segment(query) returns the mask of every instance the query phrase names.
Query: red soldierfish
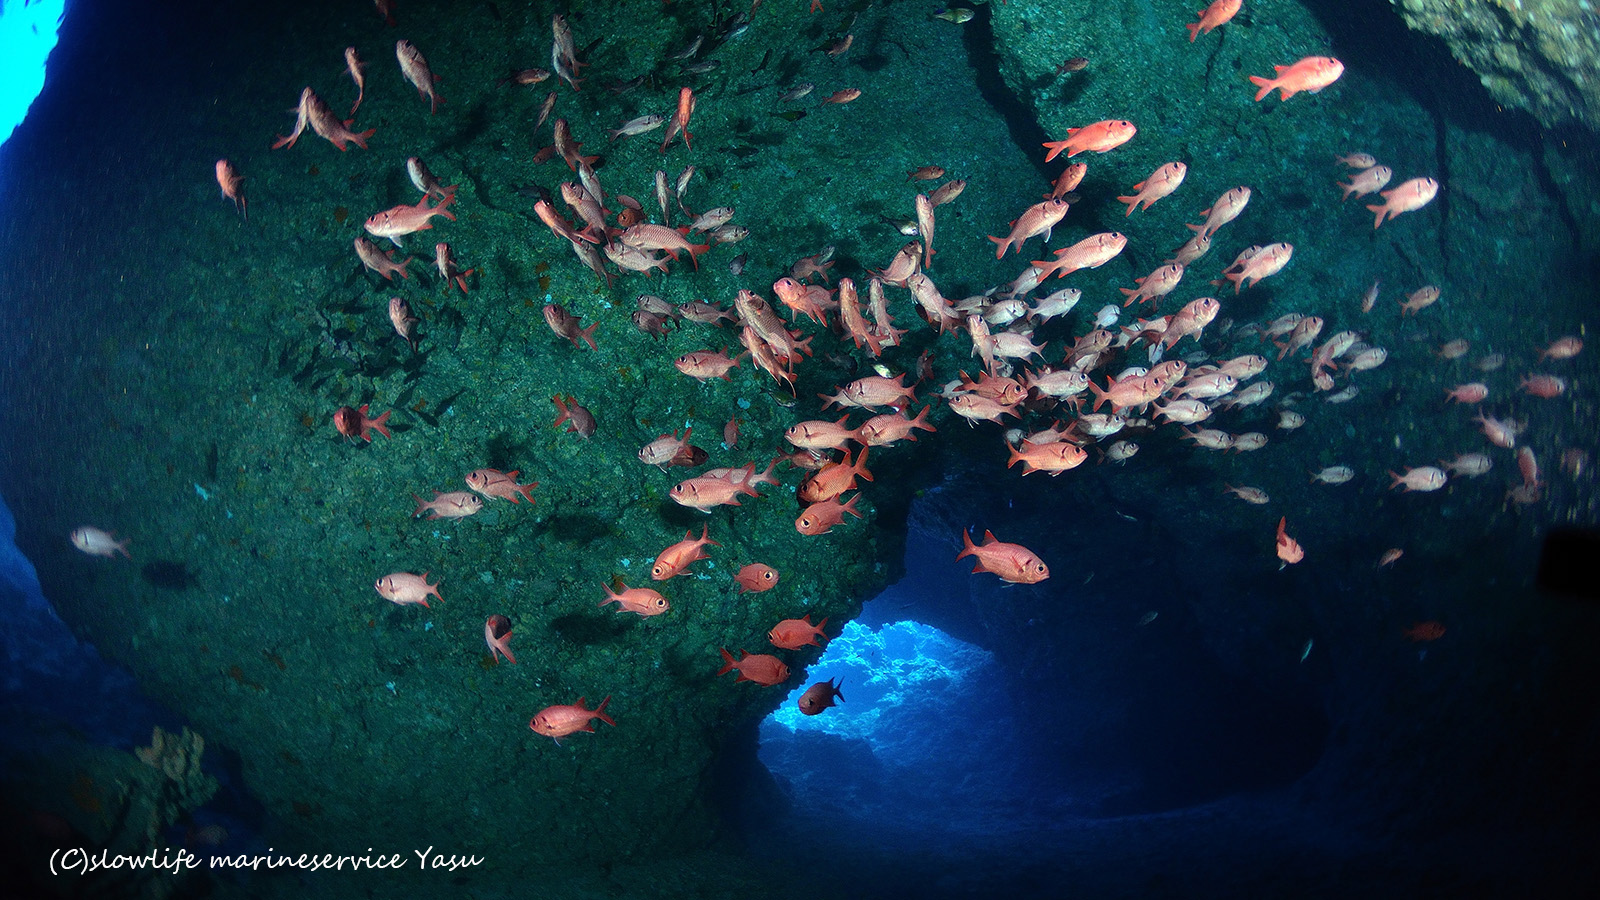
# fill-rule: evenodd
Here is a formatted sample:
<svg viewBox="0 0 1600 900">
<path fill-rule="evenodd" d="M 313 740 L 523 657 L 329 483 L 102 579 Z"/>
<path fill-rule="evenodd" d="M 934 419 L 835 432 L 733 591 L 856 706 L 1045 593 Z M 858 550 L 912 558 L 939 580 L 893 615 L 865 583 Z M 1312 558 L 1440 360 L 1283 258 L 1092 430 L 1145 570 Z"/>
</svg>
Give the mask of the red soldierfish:
<svg viewBox="0 0 1600 900">
<path fill-rule="evenodd" d="M 1375 231 L 1388 218 L 1393 218 L 1404 212 L 1413 211 L 1427 205 L 1436 196 L 1439 186 L 1436 180 L 1424 177 L 1411 179 L 1394 188 L 1379 193 L 1386 201 L 1380 205 L 1369 205 L 1365 207 L 1376 214 L 1374 227 Z"/>
<path fill-rule="evenodd" d="M 132 559 L 126 547 L 131 542 L 131 538 L 117 541 L 113 534 L 92 526 L 81 526 L 71 533 L 71 542 L 75 548 L 88 555 L 109 558 L 120 552 L 124 557 Z"/>
<path fill-rule="evenodd" d="M 379 578 L 375 583 L 375 590 L 383 597 L 399 605 L 417 605 L 429 606 L 426 598 L 430 595 L 437 599 L 443 599 L 438 591 L 439 583 L 427 584 L 428 571 L 418 575 L 412 573 L 396 572 Z"/>
<path fill-rule="evenodd" d="M 414 257 L 408 257 L 398 264 L 393 261 L 394 250 L 383 251 L 370 241 L 360 235 L 354 239 L 354 247 L 364 266 L 376 272 L 389 280 L 393 280 L 393 273 L 398 272 L 402 278 L 410 278 L 406 267 Z"/>
<path fill-rule="evenodd" d="M 503 657 L 509 662 L 515 665 L 516 661 L 508 644 L 513 636 L 509 619 L 502 614 L 495 614 L 488 617 L 485 624 L 485 637 L 486 643 L 490 650 L 492 659 Z"/>
<path fill-rule="evenodd" d="M 1280 100 L 1286 100 L 1300 91 L 1316 93 L 1336 81 L 1344 72 L 1343 64 L 1333 57 L 1305 57 L 1290 66 L 1274 66 L 1276 77 L 1270 79 L 1258 76 L 1250 76 L 1250 81 L 1259 87 L 1254 99 L 1259 102 L 1274 89 L 1280 90 Z"/>
<path fill-rule="evenodd" d="M 680 88 L 677 106 L 673 116 L 667 127 L 666 134 L 661 145 L 660 150 L 664 153 L 678 132 L 682 132 L 686 148 L 692 148 L 690 141 L 692 136 L 688 129 L 688 125 L 695 105 L 695 98 L 692 91 L 688 86 Z"/>
<path fill-rule="evenodd" d="M 219 159 L 215 165 L 216 177 L 224 197 L 232 200 L 236 207 L 246 219 L 248 218 L 246 201 L 242 193 L 242 184 L 243 178 L 228 159 Z"/>
<path fill-rule="evenodd" d="M 769 641 L 779 649 L 797 650 L 807 646 L 822 646 L 816 638 L 828 639 L 824 630 L 827 623 L 827 616 L 814 626 L 810 621 L 808 613 L 801 619 L 787 619 L 780 622 L 768 633 Z"/>
<path fill-rule="evenodd" d="M 418 89 L 419 97 L 430 101 L 430 114 L 436 113 L 437 107 L 443 100 L 437 94 L 435 83 L 441 80 L 437 75 L 433 74 L 422 54 L 409 41 L 401 40 L 396 43 L 396 55 L 404 77 Z"/>
<path fill-rule="evenodd" d="M 1019 544 L 1001 542 L 989 531 L 985 531 L 983 545 L 975 545 L 967 532 L 963 530 L 963 549 L 956 559 L 972 556 L 977 560 L 973 573 L 991 573 L 1010 583 L 1031 584 L 1046 580 L 1049 576 L 1048 567 L 1036 554 Z"/>
<path fill-rule="evenodd" d="M 615 592 L 607 585 L 602 585 L 607 597 L 598 604 L 601 608 L 615 601 L 619 606 L 619 611 L 629 611 L 645 617 L 659 615 L 666 612 L 670 607 L 669 602 L 655 590 L 646 588 L 628 588 L 625 583 L 618 581 L 621 592 Z"/>
<path fill-rule="evenodd" d="M 736 682 L 749 681 L 765 686 L 771 686 L 783 683 L 789 676 L 789 669 L 782 661 L 773 656 L 765 654 L 751 654 L 741 649 L 741 656 L 737 662 L 725 648 L 718 648 L 726 664 L 715 674 L 719 676 L 731 671 L 739 671 Z"/>
<path fill-rule="evenodd" d="M 595 709 L 590 710 L 584 707 L 585 698 L 580 697 L 575 704 L 549 706 L 537 713 L 529 723 L 529 727 L 537 733 L 552 737 L 559 746 L 560 738 L 578 732 L 593 733 L 592 719 L 599 719 L 614 727 L 616 723 L 603 712 L 612 697 L 608 695 Z"/>
<path fill-rule="evenodd" d="M 405 339 L 413 351 L 416 349 L 416 328 L 420 321 L 418 317 L 414 316 L 407 302 L 402 297 L 392 297 L 388 305 L 388 312 L 389 318 L 396 332 Z"/>
<path fill-rule="evenodd" d="M 447 209 L 455 199 L 455 194 L 449 194 L 436 206 L 428 206 L 429 197 L 425 196 L 414 205 L 399 205 L 369 217 L 365 223 L 365 230 L 374 236 L 388 238 L 397 246 L 402 246 L 400 238 L 406 235 L 432 228 L 430 220 L 433 216 L 441 215 L 453 221 L 457 217 Z"/>
<path fill-rule="evenodd" d="M 359 59 L 355 46 L 349 46 L 344 52 L 344 57 L 347 63 L 347 71 L 358 87 L 358 97 L 349 113 L 353 117 L 364 97 L 364 70 L 365 64 Z"/>
<path fill-rule="evenodd" d="M 1290 564 L 1294 564 L 1303 560 L 1304 552 L 1296 540 L 1289 536 L 1286 532 L 1286 517 L 1282 517 L 1277 528 L 1276 537 L 1276 554 L 1281 561 L 1280 570 Z"/>
<path fill-rule="evenodd" d="M 1125 216 L 1131 216 L 1136 207 L 1147 211 L 1155 202 L 1174 192 L 1181 184 L 1185 178 L 1187 169 L 1183 162 L 1170 162 L 1161 166 L 1145 180 L 1134 185 L 1135 194 L 1131 196 L 1118 196 L 1117 201 L 1129 204 Z"/>
<path fill-rule="evenodd" d="M 1241 0 L 1215 0 L 1200 12 L 1198 21 L 1184 26 L 1189 30 L 1191 43 L 1200 35 L 1207 33 L 1231 20 L 1241 7 Z"/>
<path fill-rule="evenodd" d="M 1069 158 L 1080 152 L 1089 151 L 1104 153 L 1125 143 L 1135 135 L 1137 130 L 1133 123 L 1123 120 L 1105 120 L 1079 128 L 1069 128 L 1067 141 L 1044 142 L 1043 146 L 1051 149 L 1045 158 L 1046 163 L 1052 160 L 1065 149 Z"/>
</svg>

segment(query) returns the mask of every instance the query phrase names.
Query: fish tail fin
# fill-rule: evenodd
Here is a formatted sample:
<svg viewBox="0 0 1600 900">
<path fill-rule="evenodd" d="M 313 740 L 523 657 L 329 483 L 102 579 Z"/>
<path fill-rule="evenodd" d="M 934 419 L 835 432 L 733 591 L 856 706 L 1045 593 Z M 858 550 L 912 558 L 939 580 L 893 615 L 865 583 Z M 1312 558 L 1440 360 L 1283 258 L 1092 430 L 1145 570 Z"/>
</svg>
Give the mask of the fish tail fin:
<svg viewBox="0 0 1600 900">
<path fill-rule="evenodd" d="M 1276 86 L 1275 82 L 1269 79 L 1258 76 L 1249 76 L 1249 80 L 1260 88 L 1256 94 L 1254 99 L 1258 102 L 1268 95 Z"/>
<path fill-rule="evenodd" d="M 614 727 L 617 725 L 604 711 L 609 702 L 613 698 L 608 694 L 597 707 L 590 713 L 595 717 Z"/>
<path fill-rule="evenodd" d="M 964 528 L 962 533 L 963 539 L 963 548 L 956 558 L 958 560 L 974 554 L 977 546 L 972 542 L 969 532 Z"/>
<path fill-rule="evenodd" d="M 729 652 L 724 648 L 719 647 L 719 651 L 725 663 L 721 669 L 715 675 L 720 676 L 734 669 L 735 665 L 735 661 Z"/>
</svg>

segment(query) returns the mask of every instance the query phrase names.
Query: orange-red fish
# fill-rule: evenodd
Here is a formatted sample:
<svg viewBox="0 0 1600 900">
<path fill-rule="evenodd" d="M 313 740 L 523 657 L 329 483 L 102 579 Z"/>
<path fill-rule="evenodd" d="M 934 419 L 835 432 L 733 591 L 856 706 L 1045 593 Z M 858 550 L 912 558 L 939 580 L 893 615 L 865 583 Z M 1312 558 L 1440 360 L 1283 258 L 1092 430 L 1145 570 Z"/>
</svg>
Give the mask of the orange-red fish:
<svg viewBox="0 0 1600 900">
<path fill-rule="evenodd" d="M 684 539 L 668 547 L 659 554 L 651 569 L 652 580 L 661 581 L 682 575 L 692 562 L 710 558 L 704 551 L 705 545 L 722 546 L 708 537 L 708 526 L 703 526 L 701 539 L 692 539 L 692 530 L 686 531 Z"/>
<path fill-rule="evenodd" d="M 495 614 L 488 617 L 485 624 L 485 641 L 491 652 L 491 659 L 503 658 L 514 665 L 516 661 L 509 647 L 509 643 L 513 636 L 510 620 L 505 616 L 500 614 Z"/>
<path fill-rule="evenodd" d="M 789 676 L 789 669 L 780 659 L 767 654 L 751 654 L 741 649 L 741 656 L 737 662 L 725 648 L 718 648 L 726 664 L 715 674 L 719 676 L 731 671 L 738 671 L 736 682 L 749 681 L 765 686 L 771 686 L 783 683 Z"/>
<path fill-rule="evenodd" d="M 594 710 L 585 709 L 585 698 L 580 697 L 575 704 L 549 706 L 537 713 L 529 723 L 529 727 L 537 733 L 552 737 L 559 746 L 561 738 L 576 732 L 594 732 L 591 721 L 595 718 L 615 727 L 615 723 L 604 711 L 611 698 L 609 694 Z"/>
<path fill-rule="evenodd" d="M 828 620 L 826 616 L 816 625 L 811 624 L 808 613 L 803 619 L 787 619 L 780 622 L 768 633 L 769 640 L 773 645 L 782 649 L 797 650 L 806 646 L 823 646 L 816 638 L 828 639 L 824 630 Z"/>
<path fill-rule="evenodd" d="M 741 568 L 734 576 L 734 580 L 739 586 L 739 593 L 752 592 L 764 592 L 776 586 L 780 579 L 780 573 L 768 565 L 761 563 L 750 563 Z"/>
<path fill-rule="evenodd" d="M 1250 81 L 1259 87 L 1255 100 L 1260 101 L 1274 89 L 1280 90 L 1280 100 L 1285 100 L 1302 91 L 1317 93 L 1334 82 L 1344 73 L 1343 63 L 1334 58 L 1313 56 L 1304 58 L 1289 66 L 1274 66 L 1276 76 L 1270 79 L 1258 76 L 1250 76 Z"/>
<path fill-rule="evenodd" d="M 597 428 L 597 423 L 591 412 L 576 401 L 575 397 L 569 394 L 564 399 L 559 395 L 552 396 L 552 401 L 558 410 L 558 415 L 551 427 L 560 427 L 564 422 L 568 424 L 569 433 L 577 433 L 582 437 L 587 439 L 593 435 Z"/>
<path fill-rule="evenodd" d="M 1241 0 L 1215 0 L 1198 13 L 1199 18 L 1197 22 L 1186 24 L 1192 44 L 1200 34 L 1206 34 L 1231 20 L 1241 7 Z"/>
<path fill-rule="evenodd" d="M 797 531 L 808 536 L 816 536 L 828 533 L 835 526 L 842 523 L 846 512 L 858 518 L 862 517 L 855 507 L 860 495 L 859 492 L 850 498 L 848 502 L 842 504 L 836 499 L 823 501 L 809 506 L 795 521 Z"/>
<path fill-rule="evenodd" d="M 1395 217 L 1402 213 L 1416 210 L 1425 206 L 1436 196 L 1439 186 L 1436 180 L 1424 177 L 1411 179 L 1394 188 L 1379 193 L 1386 201 L 1381 205 L 1367 205 L 1367 209 L 1376 214 L 1374 227 L 1376 231 L 1386 219 Z"/>
<path fill-rule="evenodd" d="M 680 89 L 677 105 L 672 118 L 668 124 L 665 136 L 660 148 L 661 152 L 665 152 L 675 136 L 681 131 L 686 148 L 692 149 L 691 140 L 692 135 L 688 129 L 689 122 L 695 105 L 695 98 L 692 90 L 684 85 Z"/>
<path fill-rule="evenodd" d="M 532 493 L 539 483 L 518 484 L 516 480 L 520 470 L 514 470 L 508 473 L 493 468 L 482 468 L 474 471 L 465 476 L 465 481 L 470 488 L 487 498 L 501 498 L 509 500 L 515 504 L 519 502 L 519 498 L 528 500 L 531 505 L 535 502 Z"/>
<path fill-rule="evenodd" d="M 1091 151 L 1103 153 L 1122 145 L 1134 136 L 1138 130 L 1132 123 L 1124 120 L 1105 120 L 1079 128 L 1067 128 L 1068 138 L 1062 141 L 1046 142 L 1042 145 L 1051 149 L 1045 158 L 1046 163 L 1051 161 L 1065 149 L 1069 158 L 1080 152 Z"/>
<path fill-rule="evenodd" d="M 602 607 L 613 602 L 619 603 L 619 611 L 632 612 L 645 617 L 655 616 L 667 612 L 670 607 L 668 601 L 655 590 L 647 588 L 630 588 L 619 580 L 620 592 L 614 592 L 609 585 L 602 585 L 607 598 L 597 604 Z"/>
<path fill-rule="evenodd" d="M 991 573 L 1010 583 L 1031 584 L 1046 580 L 1049 576 L 1049 568 L 1036 554 L 1019 544 L 1001 542 L 989 531 L 985 531 L 983 544 L 977 545 L 973 543 L 969 534 L 963 529 L 963 548 L 956 560 L 971 556 L 977 558 L 973 573 Z"/>
<path fill-rule="evenodd" d="M 1145 180 L 1134 185 L 1133 189 L 1136 193 L 1131 196 L 1119 196 L 1116 200 L 1128 204 L 1125 217 L 1130 215 L 1137 208 L 1147 210 L 1157 201 L 1170 195 L 1180 186 L 1186 175 L 1186 165 L 1181 162 L 1170 162 L 1161 166 Z M 1238 0 L 1233 0 L 1236 7 Z"/>
<path fill-rule="evenodd" d="M 401 40 L 396 43 L 396 55 L 404 77 L 415 86 L 419 93 L 419 98 L 430 100 L 430 114 L 436 113 L 438 104 L 444 102 L 437 92 L 435 85 L 441 78 L 433 74 L 422 54 L 409 41 Z"/>
<path fill-rule="evenodd" d="M 1278 526 L 1276 536 L 1276 555 L 1282 562 L 1281 569 L 1290 564 L 1296 564 L 1304 559 L 1304 551 L 1295 539 L 1289 536 L 1286 531 L 1286 517 L 1282 517 Z"/>
<path fill-rule="evenodd" d="M 233 201 L 243 217 L 247 219 L 247 203 L 242 192 L 242 185 L 243 177 L 239 175 L 236 169 L 228 159 L 219 159 L 215 165 L 216 177 L 224 197 Z"/>
</svg>

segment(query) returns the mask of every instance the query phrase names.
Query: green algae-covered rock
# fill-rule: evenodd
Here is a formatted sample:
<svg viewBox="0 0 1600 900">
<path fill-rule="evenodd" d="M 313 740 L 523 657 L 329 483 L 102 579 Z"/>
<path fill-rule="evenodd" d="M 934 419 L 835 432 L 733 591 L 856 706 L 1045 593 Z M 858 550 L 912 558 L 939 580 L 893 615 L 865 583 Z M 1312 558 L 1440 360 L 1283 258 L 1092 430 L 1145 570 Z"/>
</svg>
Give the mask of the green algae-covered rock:
<svg viewBox="0 0 1600 900">
<path fill-rule="evenodd" d="M 1474 70 L 1493 97 L 1506 105 L 1526 110 L 1548 127 L 1573 121 L 1600 132 L 1600 12 L 1591 0 L 1393 0 L 1409 27 L 1441 37 L 1457 59 Z"/>
<path fill-rule="evenodd" d="M 154 83 L 127 152 L 160 150 L 164 163 L 118 199 L 132 237 L 96 251 L 96 266 L 56 266 L 56 256 L 21 254 L 34 321 L 30 351 L 6 360 L 5 491 L 46 591 L 73 628 L 238 760 L 246 788 L 274 814 L 265 839 L 283 850 L 442 849 L 486 857 L 501 882 L 560 866 L 621 867 L 705 847 L 719 833 L 711 801 L 719 757 L 787 696 L 821 650 L 772 650 L 765 636 L 780 619 L 808 615 L 836 630 L 897 570 L 904 537 L 878 529 L 931 474 L 920 444 L 874 450 L 858 517 L 814 538 L 796 532 L 798 472 L 783 464 L 762 494 L 705 515 L 670 502 L 672 485 L 711 466 L 768 468 L 792 423 L 825 416 L 816 394 L 871 372 L 872 360 L 826 328 L 798 325 L 813 341 L 794 395 L 744 361 L 728 381 L 696 382 L 672 366 L 683 352 L 739 346 L 734 329 L 684 322 L 655 338 L 629 322 L 638 294 L 729 305 L 740 287 L 765 294 L 798 258 L 836 247 L 835 279 L 885 265 L 905 241 L 896 220 L 913 217 L 910 171 L 934 163 L 973 181 L 965 198 L 941 209 L 937 278 L 952 297 L 1016 276 L 1010 261 L 996 274 L 985 238 L 1016 213 L 990 166 L 1023 167 L 995 114 L 981 105 L 942 103 L 974 81 L 953 25 L 917 16 L 885 40 L 886 14 L 863 5 L 811 16 L 803 4 L 766 4 L 746 30 L 708 10 L 644 3 L 575 4 L 568 16 L 587 67 L 583 86 L 496 84 L 507 72 L 549 59 L 550 15 L 496 4 L 450 8 L 406 3 L 393 31 L 367 5 L 257 23 L 249 38 L 217 48 L 215 103 L 188 104 L 182 91 Z M 673 264 L 671 275 L 596 277 L 534 216 L 534 200 L 576 177 L 560 160 L 534 161 L 552 131 L 533 122 L 549 91 L 608 192 L 634 196 L 655 217 L 654 173 L 696 167 L 681 200 L 694 211 L 732 205 L 751 238 Z M 413 154 L 456 191 L 451 214 L 392 249 L 411 277 L 386 280 L 362 268 L 351 246 L 367 216 L 418 199 L 405 171 Z M 343 153 L 307 130 L 292 147 L 268 148 L 295 123 L 289 107 L 308 84 L 342 117 L 356 98 L 338 58 L 352 44 L 366 63 L 366 92 L 351 129 L 377 133 Z M 495 499 L 467 518 L 413 518 L 417 498 L 466 489 L 465 474 L 489 466 L 538 482 L 531 504 Z M 692 145 L 659 149 L 661 131 L 608 143 L 605 131 L 639 114 L 672 111 L 680 84 L 696 89 Z M 617 721 L 557 743 L 528 729 L 539 709 L 584 698 Z M 793 672 L 786 687 L 719 679 L 720 650 L 778 653 Z M 649 563 L 662 549 L 705 526 L 717 544 L 681 578 L 652 583 Z M 707 463 L 663 471 L 636 458 L 644 443 L 690 426 Z M 414 42 L 440 77 L 438 114 L 401 79 L 392 48 L 400 37 Z M 649 619 L 599 604 L 614 581 L 661 590 L 672 610 Z M 64 536 L 86 523 L 132 538 L 132 560 L 84 557 Z M 394 572 L 424 573 L 441 595 L 427 606 L 388 603 L 373 583 Z M 882 362 L 906 372 L 932 337 L 897 291 L 892 314 L 914 336 Z M 554 302 L 595 327 L 596 351 L 552 334 L 541 311 Z M 74 248 L 93 238 L 35 201 L 20 220 Z M 249 218 L 216 196 L 211 167 L 224 156 L 244 175 Z M 331 416 L 345 405 L 389 416 L 370 442 L 339 434 Z M 599 423 L 589 439 L 554 426 L 556 396 L 576 398 Z M 517 664 L 493 663 L 483 633 L 488 616 L 508 617 Z M 783 573 L 772 591 L 738 594 L 732 574 L 758 560 Z M 466 292 L 432 272 L 433 243 L 444 241 L 468 275 Z M 386 311 L 401 296 L 419 319 L 415 349 L 394 332 Z M 665 58 L 707 33 L 699 56 L 721 64 L 698 75 Z M 75 175 L 81 190 L 117 167 L 90 154 Z M 857 40 L 843 58 L 819 52 L 853 27 Z M 777 96 L 802 81 L 817 85 L 812 96 L 784 105 Z M 818 100 L 857 83 L 867 90 L 848 105 Z M 728 420 L 739 420 L 738 447 L 722 446 Z"/>
</svg>

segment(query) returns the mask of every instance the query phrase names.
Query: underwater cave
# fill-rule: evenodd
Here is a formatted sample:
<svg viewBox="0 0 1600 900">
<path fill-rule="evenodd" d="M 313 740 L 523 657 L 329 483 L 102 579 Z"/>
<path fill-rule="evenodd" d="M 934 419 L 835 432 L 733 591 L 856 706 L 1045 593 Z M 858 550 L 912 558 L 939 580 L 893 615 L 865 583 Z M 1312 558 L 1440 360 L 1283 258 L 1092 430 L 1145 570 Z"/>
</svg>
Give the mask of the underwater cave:
<svg viewBox="0 0 1600 900">
<path fill-rule="evenodd" d="M 1600 152 L 1590 83 L 1600 84 L 1600 54 L 1566 3 L 1539 4 L 1516 35 L 1499 32 L 1504 3 L 1261 1 L 1198 36 L 1189 6 L 1139 2 L 809 0 L 347 0 L 243 6 L 204 0 L 0 0 L 1 133 L 0 243 L 0 738 L 0 896 L 322 897 L 377 896 L 891 899 L 1594 896 L 1600 881 L 1600 663 L 1593 569 L 1600 425 L 1593 335 L 1600 257 Z M 794 368 L 776 373 L 735 354 L 744 330 L 682 315 L 697 300 L 724 307 L 808 266 L 867 288 L 934 220 L 914 200 L 959 184 L 921 262 L 959 318 L 891 279 L 887 301 L 906 336 L 881 346 L 780 308 Z M 806 460 L 787 429 L 839 417 L 817 401 L 872 376 L 910 375 L 935 430 L 871 451 L 857 516 L 812 535 L 797 522 Z M 622 208 L 678 226 L 725 205 L 737 231 L 659 276 L 591 262 L 539 212 L 582 174 L 556 153 L 558 121 Z M 1145 377 L 1162 353 L 1193 368 L 1261 354 L 1254 402 L 1219 400 L 1191 430 L 1129 408 L 1116 438 L 1071 431 L 1084 459 L 1059 477 L 1015 466 L 1022 442 L 1104 413 L 1100 385 Z M 53 851 L 360 852 L 434 847 L 488 860 L 465 872 L 204 873 L 59 878 L 44 865 Z M 1166 347 L 1179 302 L 1123 307 L 1236 184 L 1256 193 L 1172 297 L 1215 293 L 1222 313 Z M 1368 151 L 1404 178 L 1438 176 L 1438 199 L 1381 225 L 1340 189 Z M 407 511 L 483 465 L 521 471 L 524 504 L 485 494 L 478 514 L 435 521 Z M 779 453 L 791 459 L 739 507 L 687 508 L 671 494 L 703 466 L 761 469 Z M 1304 312 L 1352 339 L 1331 393 L 1272 325 Z M 417 202 L 411 158 L 429 160 L 452 211 L 392 244 L 365 222 Z M 1048 562 L 1048 581 L 1010 585 L 956 555 L 989 531 Z M 1251 80 L 1310 53 L 1338 54 L 1345 74 L 1326 88 L 1254 99 Z M 1034 258 L 1113 231 L 1127 249 L 1103 264 L 1029 285 Z M 1138 122 L 1132 140 L 1046 160 L 1041 146 L 1106 116 Z M 1566 593 L 1535 584 L 1542 542 L 1556 525 L 1578 529 Z M 956 412 L 983 365 L 1024 397 L 987 422 Z M 718 650 L 777 653 L 790 677 L 768 686 L 717 673 Z M 1402 493 L 1400 471 L 1481 449 L 1494 466 Z M 829 616 L 825 648 L 773 651 L 767 629 L 798 615 Z M 1064 189 L 1065 217 L 1012 254 L 996 235 Z M 663 548 L 706 527 L 716 543 L 679 578 L 650 579 Z M 1175 159 L 1190 173 L 1174 197 L 1135 211 L 1123 196 Z M 307 123 L 309 92 L 368 146 L 281 135 Z M 597 603 L 620 582 L 670 595 L 671 611 L 651 618 Z M 432 574 L 433 605 L 394 603 L 373 586 L 388 571 Z M 530 717 L 575 702 L 608 715 L 554 741 Z M 692 89 L 695 133 L 668 147 L 642 113 L 672 113 Z M 1253 247 L 1293 240 L 1293 265 L 1240 285 Z M 77 548 L 68 535 L 90 524 L 132 541 L 129 558 Z M 673 360 L 717 348 L 746 362 L 701 382 Z M 696 447 L 651 466 L 639 446 L 692 424 Z M 980 348 L 1005 329 L 1046 349 L 995 365 Z M 1082 363 L 1094 389 L 1058 398 L 1034 379 Z M 1254 452 L 1202 450 L 1195 433 L 1212 426 L 1258 437 Z M 1007 309 L 1068 285 L 1082 302 L 1054 316 Z M 562 38 L 570 25 L 586 71 L 540 75 Z M 732 574 L 757 561 L 783 573 L 770 592 L 740 592 Z M 843 700 L 815 717 L 799 713 L 802 692 L 831 679 Z M 374 268 L 351 242 L 368 232 L 411 271 Z M 442 77 L 413 79 L 399 45 L 414 40 Z M 370 406 L 389 429 L 357 438 L 339 421 Z M 1484 406 L 1444 399 L 1469 379 L 1487 384 Z M 595 430 L 551 420 L 580 398 Z M 547 307 L 564 304 L 589 341 L 563 333 Z M 1272 529 L 1286 520 L 1305 555 L 1286 556 Z M 1493 439 L 1486 416 L 1505 418 L 1517 447 Z"/>
<path fill-rule="evenodd" d="M 816 826 L 838 821 L 850 831 L 894 826 L 937 831 L 942 821 L 958 832 L 1103 818 L 1174 812 L 1234 795 L 1285 789 L 1317 763 L 1329 732 L 1313 664 L 1269 683 L 1229 667 L 1206 649 L 1206 634 L 1189 607 L 1208 598 L 1173 595 L 1207 579 L 1230 584 L 1227 562 L 1212 557 L 1174 563 L 1190 573 L 1181 584 L 1129 591 L 1127 573 L 1140 567 L 1142 555 L 1106 552 L 1104 534 L 1131 531 L 1134 525 L 1119 517 L 1080 519 L 1065 529 L 1053 509 L 1060 497 L 1045 489 L 997 506 L 952 482 L 913 502 L 906 543 L 905 577 L 875 597 L 833 641 L 786 703 L 762 724 L 760 757 L 798 813 Z M 954 561 L 960 545 L 944 512 L 968 510 L 976 538 L 988 524 L 1023 531 L 1052 525 L 1052 543 L 1035 546 L 1051 561 L 1079 561 L 1040 585 L 1004 585 L 992 576 L 969 575 L 972 560 Z M 795 702 L 808 684 L 840 680 L 846 701 L 814 717 L 801 715 Z"/>
</svg>

